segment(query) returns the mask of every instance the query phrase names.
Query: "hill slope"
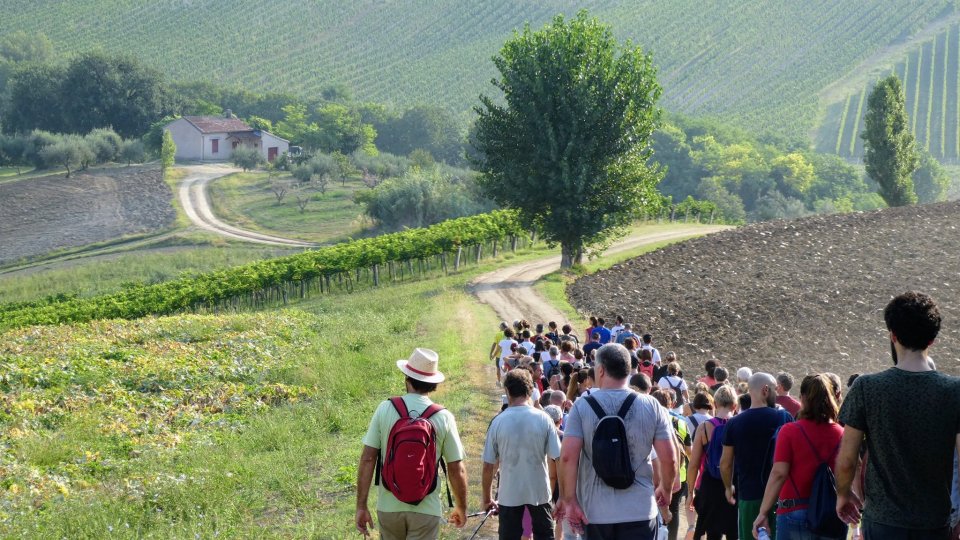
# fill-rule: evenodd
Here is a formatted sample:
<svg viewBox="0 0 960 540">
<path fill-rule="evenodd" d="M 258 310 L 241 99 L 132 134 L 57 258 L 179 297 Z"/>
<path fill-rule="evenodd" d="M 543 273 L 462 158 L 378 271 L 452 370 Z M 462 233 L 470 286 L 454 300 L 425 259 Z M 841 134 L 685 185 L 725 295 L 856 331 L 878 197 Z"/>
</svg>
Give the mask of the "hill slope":
<svg viewBox="0 0 960 540">
<path fill-rule="evenodd" d="M 875 76 L 859 90 L 827 105 L 827 114 L 818 134 L 816 144 L 820 151 L 834 153 L 847 158 L 861 159 L 864 155 L 863 140 L 859 137 L 863 130 L 867 97 L 877 80 L 892 73 L 897 75 L 903 83 L 906 96 L 906 110 L 919 146 L 927 150 L 940 161 L 955 162 L 960 158 L 960 99 L 958 92 L 960 73 L 960 24 L 953 24 L 907 51 L 894 66 Z"/>
<path fill-rule="evenodd" d="M 572 15 L 581 5 L 614 26 L 620 38 L 631 38 L 654 53 L 665 89 L 664 106 L 674 112 L 728 116 L 743 126 L 805 137 L 815 122 L 818 91 L 854 67 L 876 49 L 913 32 L 953 7 L 947 0 L 832 1 L 814 0 L 807 2 L 749 0 L 737 3 L 735 10 L 728 3 L 669 0 L 571 2 L 566 0 L 523 0 L 396 2 L 318 0 L 296 3 L 277 0 L 241 0 L 228 5 L 216 1 L 78 0 L 67 3 L 0 0 L 1 34 L 20 29 L 47 33 L 61 52 L 76 52 L 99 48 L 132 53 L 177 78 L 225 81 L 256 89 L 314 93 L 331 84 L 345 84 L 360 98 L 408 105 L 420 102 L 439 102 L 456 111 L 468 111 L 480 92 L 489 92 L 494 69 L 489 60 L 513 31 L 528 21 L 537 28 L 561 11 Z"/>
<path fill-rule="evenodd" d="M 960 374 L 960 290 L 956 288 L 960 241 L 954 231 L 960 208 L 956 202 L 752 225 L 671 246 L 579 280 L 568 289 L 574 305 L 586 313 L 611 316 L 618 313 L 655 336 L 662 351 L 675 350 L 689 373 L 699 372 L 704 361 L 713 357 L 734 368 L 745 365 L 766 370 L 787 370 L 796 375 L 825 369 L 844 375 L 877 371 L 890 365 L 889 346 L 881 310 L 894 295 L 913 289 L 928 292 L 938 300 L 945 324 L 933 353 L 939 369 L 954 375 Z"/>
</svg>

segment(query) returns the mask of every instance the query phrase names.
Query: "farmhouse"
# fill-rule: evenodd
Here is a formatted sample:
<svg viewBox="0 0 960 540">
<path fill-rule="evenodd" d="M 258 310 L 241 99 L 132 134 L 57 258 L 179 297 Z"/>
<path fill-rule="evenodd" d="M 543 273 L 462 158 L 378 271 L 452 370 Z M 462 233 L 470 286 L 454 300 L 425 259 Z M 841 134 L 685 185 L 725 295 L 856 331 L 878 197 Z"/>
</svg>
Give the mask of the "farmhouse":
<svg viewBox="0 0 960 540">
<path fill-rule="evenodd" d="M 184 116 L 166 125 L 164 129 L 170 132 L 177 147 L 176 160 L 223 161 L 231 157 L 233 150 L 241 145 L 257 149 L 268 162 L 289 151 L 289 142 L 266 131 L 252 128 L 234 115 L 228 108 L 222 116 Z"/>
</svg>

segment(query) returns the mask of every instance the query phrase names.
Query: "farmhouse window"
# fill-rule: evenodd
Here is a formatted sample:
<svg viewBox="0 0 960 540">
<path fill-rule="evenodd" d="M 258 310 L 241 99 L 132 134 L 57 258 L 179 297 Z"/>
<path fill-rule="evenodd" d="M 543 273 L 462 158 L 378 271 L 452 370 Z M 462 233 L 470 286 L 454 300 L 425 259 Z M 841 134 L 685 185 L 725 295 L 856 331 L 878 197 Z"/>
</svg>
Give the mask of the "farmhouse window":
<svg viewBox="0 0 960 540">
<path fill-rule="evenodd" d="M 216 155 L 219 151 L 219 139 L 212 139 L 211 142 L 211 152 Z"/>
</svg>

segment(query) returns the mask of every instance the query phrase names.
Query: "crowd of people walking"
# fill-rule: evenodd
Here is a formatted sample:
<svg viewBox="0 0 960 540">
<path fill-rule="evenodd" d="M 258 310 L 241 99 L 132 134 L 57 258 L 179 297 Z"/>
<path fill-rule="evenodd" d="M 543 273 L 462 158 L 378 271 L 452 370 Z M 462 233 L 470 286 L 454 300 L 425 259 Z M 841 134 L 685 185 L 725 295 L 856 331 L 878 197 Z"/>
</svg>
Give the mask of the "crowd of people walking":
<svg viewBox="0 0 960 540">
<path fill-rule="evenodd" d="M 960 379 L 938 372 L 928 352 L 940 332 L 941 316 L 931 297 L 911 291 L 893 299 L 884 310 L 894 366 L 881 372 L 850 377 L 845 386 L 835 373 L 806 373 L 794 395 L 796 378 L 786 372 L 772 374 L 709 359 L 698 374 L 685 373 L 677 354 L 658 350 L 651 335 L 618 317 L 610 327 L 603 318 L 592 318 L 581 339 L 569 324 L 501 323 L 489 352 L 503 396 L 501 412 L 490 421 L 483 448 L 479 519 L 496 516 L 501 540 L 686 539 L 776 539 L 955 540 L 960 534 L 957 451 L 960 447 Z M 409 359 L 396 362 L 405 379 L 407 395 L 382 402 L 371 419 L 358 468 L 356 527 L 365 535 L 374 527 L 367 501 L 372 482 L 378 483 L 377 510 L 381 538 L 438 539 L 443 511 L 440 469 L 445 469 L 450 523 L 459 528 L 467 524 L 467 484 L 464 451 L 453 415 L 428 398 L 443 380 L 436 353 L 418 348 Z"/>
</svg>

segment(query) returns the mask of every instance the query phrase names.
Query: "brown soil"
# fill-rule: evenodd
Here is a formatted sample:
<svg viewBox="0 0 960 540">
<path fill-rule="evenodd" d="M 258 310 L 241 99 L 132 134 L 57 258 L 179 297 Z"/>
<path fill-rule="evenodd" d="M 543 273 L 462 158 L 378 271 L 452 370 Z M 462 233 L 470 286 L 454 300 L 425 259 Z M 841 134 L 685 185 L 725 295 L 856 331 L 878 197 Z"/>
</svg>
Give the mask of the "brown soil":
<svg viewBox="0 0 960 540">
<path fill-rule="evenodd" d="M 28 179 L 0 184 L 0 264 L 8 263 L 22 258 L 40 255 L 56 250 L 106 241 L 127 235 L 151 232 L 170 226 L 176 218 L 171 202 L 174 194 L 162 179 L 158 168 L 152 167 L 132 167 L 99 170 L 76 174 L 67 179 L 60 175 Z"/>
<path fill-rule="evenodd" d="M 891 365 L 888 340 L 881 311 L 894 295 L 913 289 L 927 292 L 939 301 L 944 321 L 940 338 L 930 353 L 942 371 L 960 375 L 960 256 L 960 202 L 752 225 L 673 245 L 576 281 L 567 290 L 573 304 L 583 312 L 612 317 L 619 313 L 654 336 L 654 344 L 664 351 L 676 351 L 689 376 L 699 376 L 703 362 L 714 357 L 728 367 L 746 366 L 770 372 L 785 370 L 795 375 L 831 370 L 845 379 L 849 374 L 879 371 Z"/>
</svg>

